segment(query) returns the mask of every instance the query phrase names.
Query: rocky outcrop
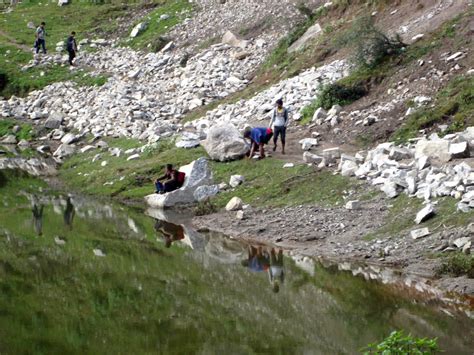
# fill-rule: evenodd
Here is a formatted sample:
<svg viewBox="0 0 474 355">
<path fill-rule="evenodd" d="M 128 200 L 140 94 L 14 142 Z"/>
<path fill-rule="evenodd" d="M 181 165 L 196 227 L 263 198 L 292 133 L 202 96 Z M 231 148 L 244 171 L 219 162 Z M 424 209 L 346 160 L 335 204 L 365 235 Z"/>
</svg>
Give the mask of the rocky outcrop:
<svg viewBox="0 0 474 355">
<path fill-rule="evenodd" d="M 196 202 L 195 193 L 200 186 L 212 185 L 212 174 L 205 158 L 200 158 L 191 163 L 178 169 L 186 174 L 186 179 L 184 184 L 180 189 L 164 194 L 151 194 L 145 197 L 145 200 L 148 205 L 153 208 L 168 208 L 181 205 L 191 204 Z M 198 193 L 196 197 L 200 196 Z"/>
<path fill-rule="evenodd" d="M 19 170 L 24 171 L 31 175 L 36 176 L 51 176 L 56 175 L 57 172 L 54 163 L 48 163 L 46 160 L 37 158 L 26 159 L 22 158 L 0 158 L 0 170 L 4 170 L 8 169 L 13 170 Z"/>
<path fill-rule="evenodd" d="M 248 152 L 250 148 L 248 144 L 234 125 L 227 123 L 229 124 L 224 123 L 211 127 L 207 135 L 207 139 L 201 143 L 210 157 L 211 159 L 219 161 L 228 161 L 242 158 Z"/>
</svg>

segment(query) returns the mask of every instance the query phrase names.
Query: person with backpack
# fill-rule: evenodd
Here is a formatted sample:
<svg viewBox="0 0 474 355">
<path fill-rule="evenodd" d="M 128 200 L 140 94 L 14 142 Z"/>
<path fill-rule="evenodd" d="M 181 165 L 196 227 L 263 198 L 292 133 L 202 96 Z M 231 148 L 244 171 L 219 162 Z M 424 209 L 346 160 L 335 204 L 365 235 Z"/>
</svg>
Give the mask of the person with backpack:
<svg viewBox="0 0 474 355">
<path fill-rule="evenodd" d="M 155 182 L 156 193 L 162 194 L 176 190 L 182 187 L 184 183 L 185 179 L 185 173 L 178 171 L 173 168 L 172 164 L 167 164 L 164 175 L 156 179 Z M 164 183 L 160 181 L 165 180 Z"/>
<path fill-rule="evenodd" d="M 43 53 L 46 54 L 45 38 L 46 34 L 45 27 L 45 22 L 41 22 L 41 25 L 37 28 L 36 33 L 36 38 L 35 42 L 36 54 L 38 54 L 40 49 L 40 47 L 42 47 Z"/>
<path fill-rule="evenodd" d="M 273 135 L 273 132 L 271 128 L 260 127 L 250 128 L 252 127 L 247 127 L 244 132 L 244 138 L 250 139 L 251 143 L 251 149 L 247 157 L 252 158 L 254 153 L 258 150 L 259 152 L 259 159 L 265 158 L 264 145 L 268 143 Z"/>
<path fill-rule="evenodd" d="M 288 111 L 283 105 L 283 100 L 279 98 L 276 102 L 276 107 L 273 112 L 271 120 L 269 126 L 271 129 L 273 125 L 274 136 L 273 139 L 274 146 L 273 149 L 274 152 L 276 150 L 277 146 L 278 137 L 281 137 L 282 150 L 282 154 L 286 154 L 285 153 L 286 129 L 288 124 Z"/>
<path fill-rule="evenodd" d="M 67 37 L 66 48 L 69 55 L 69 64 L 72 66 L 74 66 L 73 61 L 76 56 L 77 48 L 77 44 L 75 38 L 75 34 L 74 30 L 68 38 Z"/>
</svg>

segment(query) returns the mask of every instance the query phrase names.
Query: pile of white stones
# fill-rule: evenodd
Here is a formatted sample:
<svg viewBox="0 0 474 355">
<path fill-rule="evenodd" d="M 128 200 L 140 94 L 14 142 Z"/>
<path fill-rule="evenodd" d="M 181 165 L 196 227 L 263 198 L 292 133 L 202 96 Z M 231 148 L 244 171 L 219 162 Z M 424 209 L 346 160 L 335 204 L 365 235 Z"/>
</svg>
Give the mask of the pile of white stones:
<svg viewBox="0 0 474 355">
<path fill-rule="evenodd" d="M 374 149 L 367 152 L 359 152 L 354 156 L 341 153 L 339 148 L 324 149 L 321 155 L 305 152 L 303 157 L 306 162 L 313 164 L 317 164 L 321 167 L 333 165 L 339 160 L 338 169 L 343 176 L 354 176 L 380 188 L 388 198 L 394 198 L 403 192 L 411 196 L 424 199 L 429 206 L 433 198 L 444 196 L 451 196 L 459 200 L 457 207 L 460 211 L 467 212 L 474 208 L 474 169 L 467 163 L 467 159 L 474 155 L 474 127 L 468 127 L 464 132 L 446 135 L 441 139 L 436 133 L 427 138 L 418 138 L 408 145 L 399 147 L 392 143 L 381 143 Z M 435 213 L 428 208 L 426 212 Z M 424 217 L 420 217 L 418 222 L 422 221 Z"/>
</svg>

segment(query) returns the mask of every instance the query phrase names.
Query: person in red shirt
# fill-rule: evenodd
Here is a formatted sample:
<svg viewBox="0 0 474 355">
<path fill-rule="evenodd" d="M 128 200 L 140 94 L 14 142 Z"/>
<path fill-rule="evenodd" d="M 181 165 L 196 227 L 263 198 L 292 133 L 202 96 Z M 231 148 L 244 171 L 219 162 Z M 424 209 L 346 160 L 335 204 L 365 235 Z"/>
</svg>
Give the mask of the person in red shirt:
<svg viewBox="0 0 474 355">
<path fill-rule="evenodd" d="M 155 182 L 156 193 L 162 194 L 176 190 L 182 187 L 184 183 L 185 177 L 185 173 L 177 171 L 173 168 L 172 164 L 167 164 L 164 175 L 156 179 Z"/>
</svg>

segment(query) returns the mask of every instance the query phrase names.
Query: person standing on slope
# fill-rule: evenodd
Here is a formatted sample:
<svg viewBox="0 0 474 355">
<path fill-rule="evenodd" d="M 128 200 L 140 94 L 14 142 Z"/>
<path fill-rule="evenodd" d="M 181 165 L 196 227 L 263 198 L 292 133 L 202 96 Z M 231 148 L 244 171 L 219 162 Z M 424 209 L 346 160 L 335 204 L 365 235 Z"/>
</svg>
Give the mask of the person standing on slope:
<svg viewBox="0 0 474 355">
<path fill-rule="evenodd" d="M 36 54 L 38 54 L 41 46 L 44 54 L 46 54 L 45 38 L 46 34 L 45 27 L 45 22 L 41 22 L 41 25 L 37 28 L 36 33 L 36 40 L 35 42 Z"/>
<path fill-rule="evenodd" d="M 69 64 L 72 66 L 74 66 L 73 61 L 76 56 L 77 48 L 77 44 L 75 38 L 75 34 L 77 34 L 73 31 L 69 37 L 67 39 L 66 48 L 69 55 Z"/>
<path fill-rule="evenodd" d="M 273 137 L 273 142 L 274 144 L 273 151 L 276 151 L 278 138 L 280 135 L 282 147 L 282 154 L 286 154 L 285 153 L 286 129 L 288 124 L 288 111 L 283 105 L 283 100 L 279 98 L 276 102 L 276 106 L 273 111 L 271 120 L 269 126 L 271 129 L 273 125 L 274 136 Z"/>
</svg>

